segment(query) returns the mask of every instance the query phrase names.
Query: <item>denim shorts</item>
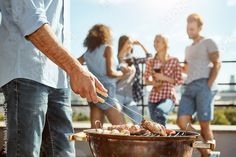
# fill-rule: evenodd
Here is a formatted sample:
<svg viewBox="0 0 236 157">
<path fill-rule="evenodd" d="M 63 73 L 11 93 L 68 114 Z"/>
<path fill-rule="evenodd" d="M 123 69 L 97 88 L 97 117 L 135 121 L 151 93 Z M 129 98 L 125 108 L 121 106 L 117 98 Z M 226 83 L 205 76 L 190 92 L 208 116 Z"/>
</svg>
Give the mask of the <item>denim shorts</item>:
<svg viewBox="0 0 236 157">
<path fill-rule="evenodd" d="M 192 82 L 186 85 L 185 90 L 182 96 L 180 101 L 178 113 L 178 117 L 188 115 L 192 116 L 196 114 L 197 117 L 199 121 L 208 121 L 213 120 L 214 116 L 213 115 L 214 109 L 214 105 L 213 101 L 215 94 L 215 92 L 211 91 L 211 90 L 208 86 L 208 79 L 206 78 L 202 78 L 204 79 L 199 79 Z"/>
<path fill-rule="evenodd" d="M 104 99 L 105 101 L 105 103 L 99 103 L 95 104 L 93 103 L 89 103 L 89 105 L 95 105 L 102 110 L 107 110 L 117 106 L 118 104 L 117 100 L 118 101 L 117 99 L 116 101 L 116 85 L 114 84 L 104 84 L 103 82 L 104 87 L 108 90 L 108 95 L 110 96 L 106 98 L 101 95 L 98 94 L 98 96 Z"/>
</svg>

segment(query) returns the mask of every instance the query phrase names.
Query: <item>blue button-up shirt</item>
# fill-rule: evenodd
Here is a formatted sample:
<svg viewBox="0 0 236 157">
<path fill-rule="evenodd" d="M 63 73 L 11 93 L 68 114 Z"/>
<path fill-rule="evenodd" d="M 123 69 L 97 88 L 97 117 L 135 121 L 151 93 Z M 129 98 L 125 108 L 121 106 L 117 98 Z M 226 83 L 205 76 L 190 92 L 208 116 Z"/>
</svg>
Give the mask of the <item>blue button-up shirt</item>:
<svg viewBox="0 0 236 157">
<path fill-rule="evenodd" d="M 2 21 L 0 27 L 0 87 L 1 87 L 10 81 L 16 78 L 24 78 L 36 81 L 45 85 L 55 88 L 67 88 L 68 86 L 66 73 L 50 60 L 44 54 L 34 47 L 32 43 L 24 38 L 26 36 L 34 32 L 44 24 L 48 23 L 52 28 L 59 40 L 65 44 L 69 44 L 69 38 L 66 38 L 69 32 L 69 21 L 65 21 L 69 19 L 68 14 L 69 0 L 0 0 L 0 9 L 2 16 Z"/>
</svg>

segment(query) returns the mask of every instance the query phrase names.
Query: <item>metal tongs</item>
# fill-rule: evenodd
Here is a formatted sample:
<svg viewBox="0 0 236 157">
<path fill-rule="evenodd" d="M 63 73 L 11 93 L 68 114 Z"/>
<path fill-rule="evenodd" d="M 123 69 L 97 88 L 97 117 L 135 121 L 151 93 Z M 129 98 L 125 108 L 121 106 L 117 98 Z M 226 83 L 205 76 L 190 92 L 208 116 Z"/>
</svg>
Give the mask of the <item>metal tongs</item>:
<svg viewBox="0 0 236 157">
<path fill-rule="evenodd" d="M 106 98 L 109 97 L 108 93 L 102 91 L 97 88 L 96 87 L 96 92 Z M 99 102 L 101 103 L 105 103 L 105 100 L 102 98 L 98 96 L 97 97 Z"/>
<path fill-rule="evenodd" d="M 140 116 L 142 117 L 143 120 L 144 118 L 145 117 L 141 114 L 135 111 L 134 111 L 126 106 L 122 104 L 117 100 L 109 96 L 108 93 L 102 91 L 97 88 L 96 87 L 96 92 L 102 96 L 106 98 L 110 98 L 113 102 L 118 104 L 123 107 Z M 107 102 L 102 98 L 100 96 L 96 96 L 98 97 L 98 100 L 100 103 L 104 103 L 120 112 L 124 115 L 125 115 L 134 122 L 139 123 L 135 121 L 135 120 L 125 113 L 121 111 L 114 106 Z"/>
</svg>

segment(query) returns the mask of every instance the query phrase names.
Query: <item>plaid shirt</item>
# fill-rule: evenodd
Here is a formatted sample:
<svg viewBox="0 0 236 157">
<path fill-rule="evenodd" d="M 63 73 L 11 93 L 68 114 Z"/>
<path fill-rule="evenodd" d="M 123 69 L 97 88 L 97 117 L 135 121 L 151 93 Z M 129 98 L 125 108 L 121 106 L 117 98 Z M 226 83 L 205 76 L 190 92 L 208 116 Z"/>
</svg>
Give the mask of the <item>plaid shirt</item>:
<svg viewBox="0 0 236 157">
<path fill-rule="evenodd" d="M 162 64 L 160 60 L 156 58 L 152 58 L 148 60 L 147 59 L 145 72 L 144 76 L 147 81 L 154 73 L 153 68 L 154 67 L 158 64 L 161 65 L 162 73 L 162 74 L 175 80 L 175 83 L 173 84 L 166 81 L 163 81 L 161 90 L 158 93 L 153 87 L 149 96 L 149 102 L 154 103 L 160 102 L 161 100 L 168 99 L 172 99 L 176 104 L 176 95 L 175 86 L 179 85 L 183 83 L 183 80 L 181 72 L 181 67 L 180 67 L 178 59 L 173 57 L 170 57 L 166 64 Z"/>
</svg>

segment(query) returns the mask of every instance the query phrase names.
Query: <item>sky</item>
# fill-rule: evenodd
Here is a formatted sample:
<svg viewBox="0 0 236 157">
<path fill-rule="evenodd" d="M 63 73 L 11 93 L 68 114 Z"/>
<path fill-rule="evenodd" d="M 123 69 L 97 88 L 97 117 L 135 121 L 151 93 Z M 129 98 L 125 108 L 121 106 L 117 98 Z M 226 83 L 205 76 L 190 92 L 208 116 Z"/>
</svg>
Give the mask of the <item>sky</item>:
<svg viewBox="0 0 236 157">
<path fill-rule="evenodd" d="M 221 54 L 221 60 L 227 61 L 236 60 L 236 0 L 156 0 L 71 0 L 71 44 L 72 52 L 75 57 L 79 57 L 85 52 L 85 48 L 83 46 L 83 42 L 90 28 L 94 25 L 100 23 L 107 25 L 112 29 L 113 35 L 113 48 L 115 55 L 117 51 L 118 40 L 121 35 L 128 35 L 132 38 L 140 41 L 148 50 L 152 54 L 155 52 L 153 46 L 153 41 L 156 34 L 163 34 L 169 39 L 169 53 L 173 56 L 178 57 L 180 61 L 184 60 L 184 48 L 191 43 L 186 33 L 186 17 L 191 13 L 199 13 L 204 18 L 204 24 L 202 34 L 204 37 L 211 38 L 218 44 Z M 228 64 L 223 64 L 217 81 L 219 83 L 229 82 L 230 75 L 236 75 L 235 64 L 227 63 Z M 144 53 L 140 47 L 134 47 L 136 57 L 143 57 Z M 228 88 L 228 87 L 222 86 L 219 88 Z"/>
<path fill-rule="evenodd" d="M 178 57 L 180 61 L 184 61 L 184 53 L 185 47 L 191 43 L 186 33 L 186 17 L 192 13 L 198 13 L 204 18 L 204 24 L 202 32 L 202 35 L 207 38 L 211 38 L 218 44 L 221 54 L 221 60 L 231 61 L 236 59 L 236 0 L 165 0 L 89 0 L 71 0 L 71 12 L 72 52 L 77 57 L 81 56 L 86 51 L 83 46 L 83 42 L 90 28 L 94 25 L 100 23 L 108 25 L 112 29 L 113 35 L 113 43 L 114 53 L 117 53 L 118 38 L 122 35 L 128 35 L 132 38 L 140 41 L 147 48 L 150 53 L 154 53 L 153 41 L 156 34 L 163 34 L 169 39 L 169 53 L 173 56 Z M 236 75 L 236 70 L 232 67 L 236 67 L 236 64 L 229 63 L 223 64 L 217 82 L 229 82 L 230 75 Z M 135 47 L 135 54 L 139 57 L 144 57 L 144 52 L 139 47 Z M 229 88 L 221 86 L 220 88 Z"/>
</svg>

